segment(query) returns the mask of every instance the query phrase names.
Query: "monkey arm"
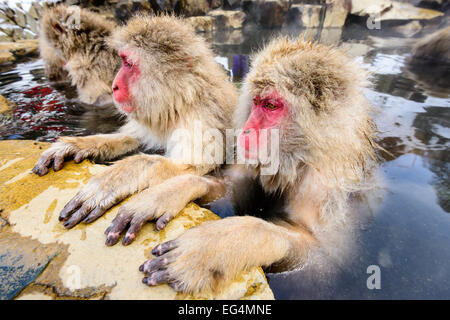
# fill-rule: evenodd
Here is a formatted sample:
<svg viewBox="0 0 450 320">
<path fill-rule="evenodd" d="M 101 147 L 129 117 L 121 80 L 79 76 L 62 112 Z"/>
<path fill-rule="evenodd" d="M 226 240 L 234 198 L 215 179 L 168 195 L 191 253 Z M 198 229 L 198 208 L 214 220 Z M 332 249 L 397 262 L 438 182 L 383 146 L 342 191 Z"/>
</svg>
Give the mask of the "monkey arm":
<svg viewBox="0 0 450 320">
<path fill-rule="evenodd" d="M 224 195 L 226 190 L 225 186 L 220 180 L 213 177 L 205 177 L 188 174 L 171 178 L 155 187 L 151 187 L 139 193 L 125 205 L 121 207 L 117 215 L 109 227 L 105 232 L 107 236 L 106 244 L 109 246 L 115 245 L 118 241 L 121 233 L 128 229 L 123 241 L 124 246 L 130 244 L 135 238 L 137 234 L 145 223 L 152 220 L 156 220 L 156 226 L 158 230 L 162 230 L 188 203 L 196 199 L 201 198 L 201 202 L 206 203 L 210 202 Z"/>
<path fill-rule="evenodd" d="M 59 81 L 64 80 L 67 76 L 67 71 L 63 69 L 65 61 L 57 54 L 54 48 L 50 45 L 46 39 L 44 34 L 39 35 L 39 50 L 41 58 L 45 61 L 45 69 L 46 75 L 50 81 Z"/>
<path fill-rule="evenodd" d="M 84 188 L 78 192 L 76 196 L 66 205 L 60 214 L 59 220 L 64 221 L 65 228 L 71 228 L 81 221 L 89 223 L 101 216 L 110 208 L 117 203 L 136 192 L 140 192 L 149 187 L 158 185 L 172 177 L 179 176 L 186 174 L 199 175 L 203 175 L 208 166 L 195 166 L 178 162 L 162 156 L 154 155 L 138 154 L 140 155 L 131 156 L 117 162 L 100 174 L 92 178 Z M 167 192 L 173 190 L 178 193 L 186 192 L 186 189 L 180 190 L 174 190 L 172 186 L 175 184 L 171 182 L 166 189 L 164 201 L 168 201 L 169 197 Z M 185 184 L 182 185 L 186 188 Z"/>
<path fill-rule="evenodd" d="M 124 133 L 115 133 L 113 134 L 104 134 L 82 137 L 62 137 L 47 150 L 42 155 L 35 166 L 32 171 L 40 176 L 47 174 L 49 166 L 53 163 L 53 167 L 55 171 L 62 169 L 65 158 L 73 156 L 76 164 L 89 157 L 101 160 L 109 160 L 137 149 L 140 144 L 138 140 Z"/>
<path fill-rule="evenodd" d="M 309 232 L 299 227 L 285 227 L 267 222 L 261 219 L 249 216 L 226 218 L 218 221 L 206 222 L 197 227 L 191 228 L 176 239 L 159 245 L 151 252 L 157 257 L 147 261 L 140 268 L 146 275 L 143 282 L 151 286 L 163 283 L 169 283 L 175 290 L 193 293 L 208 291 L 218 292 L 232 281 L 239 272 L 257 266 L 275 266 L 277 271 L 300 266 L 306 259 L 308 248 L 314 244 L 315 240 Z"/>
</svg>

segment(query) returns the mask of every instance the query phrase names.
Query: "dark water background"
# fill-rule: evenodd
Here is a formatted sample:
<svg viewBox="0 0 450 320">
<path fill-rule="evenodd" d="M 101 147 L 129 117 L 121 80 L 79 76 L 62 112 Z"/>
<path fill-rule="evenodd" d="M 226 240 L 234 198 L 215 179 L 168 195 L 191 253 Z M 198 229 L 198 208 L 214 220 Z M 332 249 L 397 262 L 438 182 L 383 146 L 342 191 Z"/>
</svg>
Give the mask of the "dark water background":
<svg viewBox="0 0 450 320">
<path fill-rule="evenodd" d="M 326 43 L 337 44 L 340 40 L 348 51 L 359 58 L 372 73 L 372 88 L 366 90 L 366 95 L 379 112 L 375 115 L 376 123 L 381 131 L 379 143 L 392 153 L 379 168 L 385 179 L 385 193 L 371 213 L 369 220 L 360 231 L 358 258 L 349 267 L 338 270 L 331 280 L 307 279 L 301 271 L 280 275 L 269 275 L 270 285 L 277 299 L 323 298 L 344 299 L 394 299 L 399 298 L 450 299 L 450 153 L 449 149 L 450 139 L 450 66 L 439 66 L 433 69 L 408 66 L 406 62 L 414 40 L 407 39 L 371 38 L 362 30 L 348 28 L 342 34 L 340 30 L 312 31 L 314 37 Z M 82 105 L 75 100 L 75 91 L 67 84 L 51 85 L 44 76 L 42 60 L 33 59 L 0 70 L 0 93 L 16 104 L 12 119 L 0 119 L 0 139 L 30 139 L 53 141 L 58 135 L 83 135 L 114 130 L 120 123 L 110 109 Z M 222 33 L 209 37 L 218 56 L 217 60 L 230 72 L 230 77 L 238 84 L 247 70 L 251 59 L 250 54 L 275 34 L 299 34 L 302 30 L 261 31 L 249 28 L 244 32 Z M 381 290 L 368 290 L 366 283 L 369 274 L 365 271 L 369 265 L 379 265 L 381 272 Z"/>
</svg>

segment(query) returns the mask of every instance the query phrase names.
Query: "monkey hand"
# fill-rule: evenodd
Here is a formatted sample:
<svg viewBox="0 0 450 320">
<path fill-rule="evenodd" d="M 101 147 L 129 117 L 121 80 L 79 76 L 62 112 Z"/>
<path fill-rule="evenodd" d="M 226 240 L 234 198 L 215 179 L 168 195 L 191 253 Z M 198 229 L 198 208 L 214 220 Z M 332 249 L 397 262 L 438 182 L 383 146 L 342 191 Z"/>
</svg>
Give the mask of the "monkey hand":
<svg viewBox="0 0 450 320">
<path fill-rule="evenodd" d="M 122 169 L 119 162 L 100 174 L 91 178 L 87 184 L 76 195 L 73 199 L 69 201 L 60 213 L 59 220 L 63 222 L 65 228 L 69 229 L 77 225 L 80 221 L 84 223 L 88 223 L 92 222 L 104 214 L 111 207 L 135 191 L 140 188 L 129 181 L 129 172 Z"/>
<path fill-rule="evenodd" d="M 156 228 L 161 231 L 184 207 L 187 203 L 187 201 L 175 193 L 163 183 L 154 188 L 147 189 L 137 195 L 127 203 L 120 208 L 117 215 L 105 232 L 107 236 L 106 245 L 111 246 L 117 243 L 121 234 L 127 229 L 126 235 L 123 237 L 122 245 L 128 245 L 133 242 L 137 234 L 146 222 L 156 220 Z"/>
<path fill-rule="evenodd" d="M 77 138 L 64 137 L 59 141 L 55 143 L 47 150 L 43 153 L 38 161 L 32 170 L 32 171 L 40 176 L 47 174 L 49 170 L 49 166 L 53 165 L 54 172 L 55 171 L 61 170 L 66 157 L 73 156 L 76 163 L 80 163 L 80 162 L 88 157 L 89 153 L 83 150 L 76 146 L 75 139 Z"/>
<path fill-rule="evenodd" d="M 138 268 L 145 273 L 142 283 L 152 286 L 167 283 L 175 290 L 190 293 L 216 293 L 232 281 L 239 272 L 252 263 L 246 259 L 245 253 L 247 249 L 242 244 L 242 238 L 235 232 L 235 228 L 223 225 L 222 221 L 206 222 L 197 227 L 193 227 L 174 240 L 163 243 L 154 248 L 152 254 L 157 257 L 147 261 Z"/>
</svg>

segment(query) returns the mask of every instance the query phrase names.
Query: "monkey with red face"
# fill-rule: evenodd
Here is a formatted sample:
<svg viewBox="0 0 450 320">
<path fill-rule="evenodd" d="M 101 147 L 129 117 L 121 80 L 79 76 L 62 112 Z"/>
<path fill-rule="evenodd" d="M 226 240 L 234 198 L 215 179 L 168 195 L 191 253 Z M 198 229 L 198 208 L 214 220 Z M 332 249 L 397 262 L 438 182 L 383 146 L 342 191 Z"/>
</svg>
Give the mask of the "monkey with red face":
<svg viewBox="0 0 450 320">
<path fill-rule="evenodd" d="M 371 170 L 376 164 L 375 126 L 369 116 L 370 106 L 361 91 L 366 82 L 366 72 L 337 49 L 305 41 L 282 38 L 273 41 L 254 58 L 253 65 L 242 86 L 240 102 L 235 114 L 235 126 L 244 129 L 238 140 L 238 147 L 248 160 L 259 160 L 250 166 L 234 165 L 227 173 L 234 199 L 251 197 L 248 181 L 256 183 L 255 191 L 264 194 L 260 203 L 254 201 L 246 207 L 237 204 L 238 213 L 246 216 L 228 217 L 222 220 L 207 222 L 189 230 L 174 240 L 159 245 L 151 252 L 156 256 L 139 267 L 146 274 L 142 282 L 151 286 L 168 282 L 175 290 L 193 293 L 205 292 L 218 292 L 231 282 L 240 271 L 256 266 L 263 266 L 267 271 L 277 272 L 297 269 L 311 263 L 318 251 L 325 250 L 324 256 L 334 256 L 333 252 L 338 245 L 334 232 L 347 224 L 350 211 L 350 194 L 360 192 L 369 180 Z M 265 131 L 269 132 L 268 136 L 279 136 L 279 165 L 276 173 L 264 174 L 260 154 L 262 149 L 276 150 L 262 138 Z M 210 184 L 207 177 L 198 177 L 192 181 L 191 189 L 198 190 L 197 196 L 201 196 Z"/>
<path fill-rule="evenodd" d="M 114 205 L 132 194 L 140 193 L 121 208 L 113 224 L 107 231 L 107 246 L 117 243 L 121 234 L 127 231 L 122 244 L 130 244 L 145 222 L 157 219 L 157 227 L 161 229 L 182 210 L 187 199 L 199 197 L 199 191 L 209 195 L 208 189 L 218 183 L 210 179 L 206 185 L 208 190 L 189 190 L 191 181 L 216 169 L 223 163 L 224 153 L 223 134 L 231 125 L 232 113 L 237 102 L 237 89 L 228 81 L 226 73 L 214 59 L 214 55 L 203 39 L 196 34 L 183 20 L 172 16 L 164 15 L 159 16 L 137 16 L 131 19 L 126 26 L 116 29 L 110 38 L 110 46 L 120 54 L 122 65 L 112 84 L 114 103 L 122 113 L 127 115 L 127 123 L 115 133 L 80 137 L 62 137 L 47 150 L 43 154 L 32 171 L 41 176 L 47 174 L 50 166 L 56 171 L 61 169 L 66 158 L 73 157 L 77 163 L 87 158 L 110 160 L 142 148 L 147 149 L 165 149 L 165 156 L 140 154 L 118 161 L 104 172 L 92 178 L 88 183 L 62 210 L 60 218 L 66 228 L 72 228 L 80 222 L 88 223 L 94 221 Z M 183 157 L 191 152 L 191 141 L 179 142 L 180 131 L 190 137 L 203 136 L 203 132 L 194 132 L 196 123 L 200 123 L 202 129 L 215 128 L 219 134 L 214 139 L 204 136 L 209 141 L 197 152 L 204 155 L 198 162 Z M 212 152 L 219 157 L 219 161 L 209 161 L 208 155 Z"/>
</svg>

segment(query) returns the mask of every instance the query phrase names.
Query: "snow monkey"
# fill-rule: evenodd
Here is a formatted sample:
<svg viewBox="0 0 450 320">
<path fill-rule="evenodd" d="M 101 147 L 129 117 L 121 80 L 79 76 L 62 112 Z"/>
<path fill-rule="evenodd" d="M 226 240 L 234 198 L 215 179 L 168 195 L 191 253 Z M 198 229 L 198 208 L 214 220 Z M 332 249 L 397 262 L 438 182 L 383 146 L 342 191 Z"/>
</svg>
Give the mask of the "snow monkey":
<svg viewBox="0 0 450 320">
<path fill-rule="evenodd" d="M 79 98 L 82 102 L 92 104 L 102 104 L 111 102 L 111 85 L 115 75 L 120 67 L 120 59 L 115 49 L 107 45 L 108 38 L 116 27 L 115 23 L 97 14 L 76 6 L 69 6 L 59 5 L 47 9 L 40 21 L 40 54 L 45 63 L 45 70 L 50 80 L 63 80 L 67 73 L 72 83 L 77 89 Z"/>
<path fill-rule="evenodd" d="M 140 15 L 129 20 L 128 24 L 115 30 L 110 43 L 116 49 L 122 60 L 122 66 L 112 83 L 114 103 L 127 117 L 127 123 L 115 133 L 80 137 L 62 137 L 43 153 L 32 171 L 39 175 L 46 175 L 52 163 L 55 171 L 60 170 L 66 157 L 73 157 L 76 164 L 88 157 L 101 160 L 110 159 L 135 151 L 140 147 L 148 148 L 165 149 L 165 157 L 160 155 L 137 154 L 118 161 L 104 172 L 92 178 L 82 190 L 64 207 L 59 217 L 66 228 L 71 228 L 81 221 L 89 223 L 101 216 L 112 206 L 132 194 L 140 193 L 119 209 L 118 218 L 123 223 L 121 231 L 128 225 L 128 231 L 123 240 L 124 245 L 131 243 L 144 223 L 150 220 L 157 220 L 157 226 L 161 229 L 182 210 L 187 200 L 169 202 L 170 195 L 181 187 L 183 197 L 188 198 L 195 196 L 190 194 L 189 187 L 191 180 L 213 171 L 223 163 L 225 155 L 223 137 L 226 129 L 232 126 L 232 114 L 238 100 L 237 88 L 230 82 L 224 70 L 214 59 L 213 53 L 204 40 L 200 37 L 182 20 L 171 15 L 151 16 Z M 203 158 L 191 161 L 184 157 L 186 149 L 189 156 L 190 143 L 180 143 L 177 135 L 197 137 L 199 127 L 206 132 L 209 128 L 213 128 L 219 133 L 219 137 L 202 136 L 208 143 L 202 143 L 204 150 L 196 150 L 194 157 L 204 151 Z M 107 232 L 106 245 L 112 245 L 118 241 L 120 233 L 117 225 Z M 159 204 L 149 210 L 147 202 Z M 220 159 L 207 157 L 208 153 L 215 156 L 216 152 Z M 215 186 L 214 180 L 210 185 Z"/>
<path fill-rule="evenodd" d="M 258 153 L 266 140 L 258 138 L 263 129 L 278 129 L 279 141 L 279 170 L 273 175 L 261 175 L 261 163 L 247 166 L 234 165 L 230 170 L 229 177 L 235 196 L 249 197 L 252 193 L 245 181 L 255 181 L 266 197 L 262 202 L 253 201 L 241 215 L 203 223 L 188 230 L 176 239 L 160 244 L 153 249 L 154 258 L 143 263 L 139 269 L 146 274 L 142 281 L 149 286 L 167 283 L 179 291 L 194 293 L 205 292 L 218 292 L 235 278 L 238 272 L 256 266 L 263 266 L 268 272 L 280 272 L 300 268 L 309 264 L 315 250 L 322 250 L 322 244 L 328 241 L 330 232 L 347 223 L 346 217 L 350 210 L 351 195 L 360 192 L 371 176 L 370 172 L 377 162 L 375 138 L 376 128 L 369 115 L 371 108 L 362 93 L 362 88 L 366 82 L 366 72 L 356 63 L 334 48 L 298 39 L 279 38 L 274 40 L 254 57 L 252 67 L 243 84 L 241 96 L 234 118 L 236 128 L 243 128 L 237 143 L 247 159 L 259 159 Z M 190 193 L 194 196 L 203 196 L 207 190 L 214 190 L 207 176 L 196 176 L 191 178 Z M 157 206 L 156 202 L 146 202 L 149 208 Z M 334 241 L 331 248 L 340 244 Z M 181 188 L 177 194 L 185 192 Z"/>
<path fill-rule="evenodd" d="M 441 63 L 450 64 L 450 26 L 439 30 L 425 37 L 419 41 L 417 43 L 413 48 L 411 57 L 409 63 L 412 64 L 435 64 L 441 66 Z"/>
</svg>

